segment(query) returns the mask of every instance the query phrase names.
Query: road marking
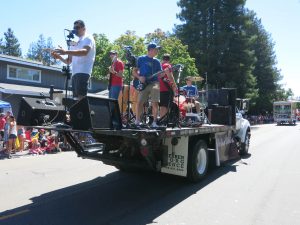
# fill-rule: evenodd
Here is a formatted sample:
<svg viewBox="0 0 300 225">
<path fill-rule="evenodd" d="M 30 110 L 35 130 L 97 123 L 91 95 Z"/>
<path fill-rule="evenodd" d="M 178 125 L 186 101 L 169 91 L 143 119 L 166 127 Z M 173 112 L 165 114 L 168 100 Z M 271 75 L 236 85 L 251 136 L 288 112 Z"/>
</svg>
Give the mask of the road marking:
<svg viewBox="0 0 300 225">
<path fill-rule="evenodd" d="M 28 212 L 31 210 L 28 209 L 27 209 L 20 211 L 9 215 L 1 216 L 0 217 L 0 221 L 3 220 L 17 216 Z"/>
</svg>

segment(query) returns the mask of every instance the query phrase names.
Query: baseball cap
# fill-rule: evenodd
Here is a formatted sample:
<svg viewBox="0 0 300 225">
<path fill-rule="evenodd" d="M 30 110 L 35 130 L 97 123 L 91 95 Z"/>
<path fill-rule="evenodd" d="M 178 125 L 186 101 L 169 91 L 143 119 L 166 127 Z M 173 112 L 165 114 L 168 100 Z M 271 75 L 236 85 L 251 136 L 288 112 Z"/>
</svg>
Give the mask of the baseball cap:
<svg viewBox="0 0 300 225">
<path fill-rule="evenodd" d="M 153 49 L 161 49 L 161 46 L 158 46 L 158 45 L 154 43 L 150 43 L 147 48 L 148 50 Z"/>
<path fill-rule="evenodd" d="M 117 54 L 119 53 L 115 50 L 112 50 L 108 53 L 111 54 Z"/>
</svg>

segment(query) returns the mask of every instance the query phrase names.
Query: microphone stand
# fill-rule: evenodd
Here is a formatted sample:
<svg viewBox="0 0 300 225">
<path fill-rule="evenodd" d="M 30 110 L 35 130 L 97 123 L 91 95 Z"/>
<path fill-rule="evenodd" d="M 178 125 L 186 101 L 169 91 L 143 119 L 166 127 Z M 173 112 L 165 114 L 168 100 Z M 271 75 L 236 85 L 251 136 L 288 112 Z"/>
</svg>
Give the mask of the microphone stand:
<svg viewBox="0 0 300 225">
<path fill-rule="evenodd" d="M 68 63 L 67 66 L 63 66 L 62 71 L 65 75 L 66 76 L 65 85 L 65 110 L 66 114 L 68 110 L 67 106 L 68 104 L 68 97 L 67 93 L 68 91 L 69 81 L 71 77 L 70 66 Z M 67 37 L 68 39 L 66 41 L 68 48 L 69 51 L 70 49 L 71 43 L 71 39 L 75 37 L 74 36 L 73 33 L 70 33 Z"/>
<path fill-rule="evenodd" d="M 178 70 L 177 85 L 178 91 L 177 95 L 178 105 L 178 127 L 180 127 L 180 101 L 179 103 L 180 97 L 180 80 L 182 69 L 183 69 L 181 65 Z"/>
<path fill-rule="evenodd" d="M 131 77 L 131 66 L 129 62 L 127 63 L 126 64 L 126 68 L 128 71 L 128 91 L 127 96 L 128 94 L 127 98 L 128 96 L 127 105 L 127 122 L 126 127 L 129 128 L 129 121 L 131 121 L 132 117 L 131 119 L 130 110 L 130 93 Z"/>
</svg>

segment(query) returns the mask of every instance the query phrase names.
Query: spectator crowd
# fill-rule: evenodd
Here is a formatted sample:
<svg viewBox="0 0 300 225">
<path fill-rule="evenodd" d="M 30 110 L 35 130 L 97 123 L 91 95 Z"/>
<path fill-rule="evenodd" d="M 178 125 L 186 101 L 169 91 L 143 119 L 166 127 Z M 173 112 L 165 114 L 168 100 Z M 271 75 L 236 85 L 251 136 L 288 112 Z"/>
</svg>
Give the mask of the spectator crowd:
<svg viewBox="0 0 300 225">
<path fill-rule="evenodd" d="M 55 131 L 47 131 L 43 129 L 38 129 L 26 128 L 26 129 L 22 126 L 18 126 L 15 118 L 9 110 L 6 114 L 2 113 L 0 115 L 0 155 L 1 155 L 11 159 L 12 155 L 18 152 L 28 151 L 28 154 L 37 154 L 54 153 L 59 152 L 63 149 L 71 149 L 66 143 L 62 135 Z"/>
</svg>

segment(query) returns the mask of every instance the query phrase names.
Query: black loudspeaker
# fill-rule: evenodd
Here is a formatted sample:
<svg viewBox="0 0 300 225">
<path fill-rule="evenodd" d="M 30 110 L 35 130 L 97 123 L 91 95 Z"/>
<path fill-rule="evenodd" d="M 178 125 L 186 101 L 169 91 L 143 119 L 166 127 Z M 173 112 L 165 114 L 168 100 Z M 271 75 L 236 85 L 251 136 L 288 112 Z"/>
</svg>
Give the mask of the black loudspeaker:
<svg viewBox="0 0 300 225">
<path fill-rule="evenodd" d="M 76 103 L 70 108 L 71 124 L 74 130 L 86 130 L 101 129 L 105 129 L 118 130 L 122 128 L 122 124 L 118 102 L 117 100 L 113 99 L 94 97 L 87 97 L 87 96 L 82 99 Z"/>
<path fill-rule="evenodd" d="M 65 118 L 65 114 L 64 107 L 61 105 L 57 105 L 54 101 L 47 99 L 33 98 L 27 97 L 23 97 L 21 101 L 17 119 L 17 123 L 18 125 L 29 126 L 38 126 L 47 124 L 55 122 L 63 122 Z"/>
<path fill-rule="evenodd" d="M 211 123 L 215 124 L 230 125 L 235 125 L 235 119 L 233 122 L 232 117 L 232 107 L 230 106 L 213 106 L 212 108 Z"/>
</svg>

